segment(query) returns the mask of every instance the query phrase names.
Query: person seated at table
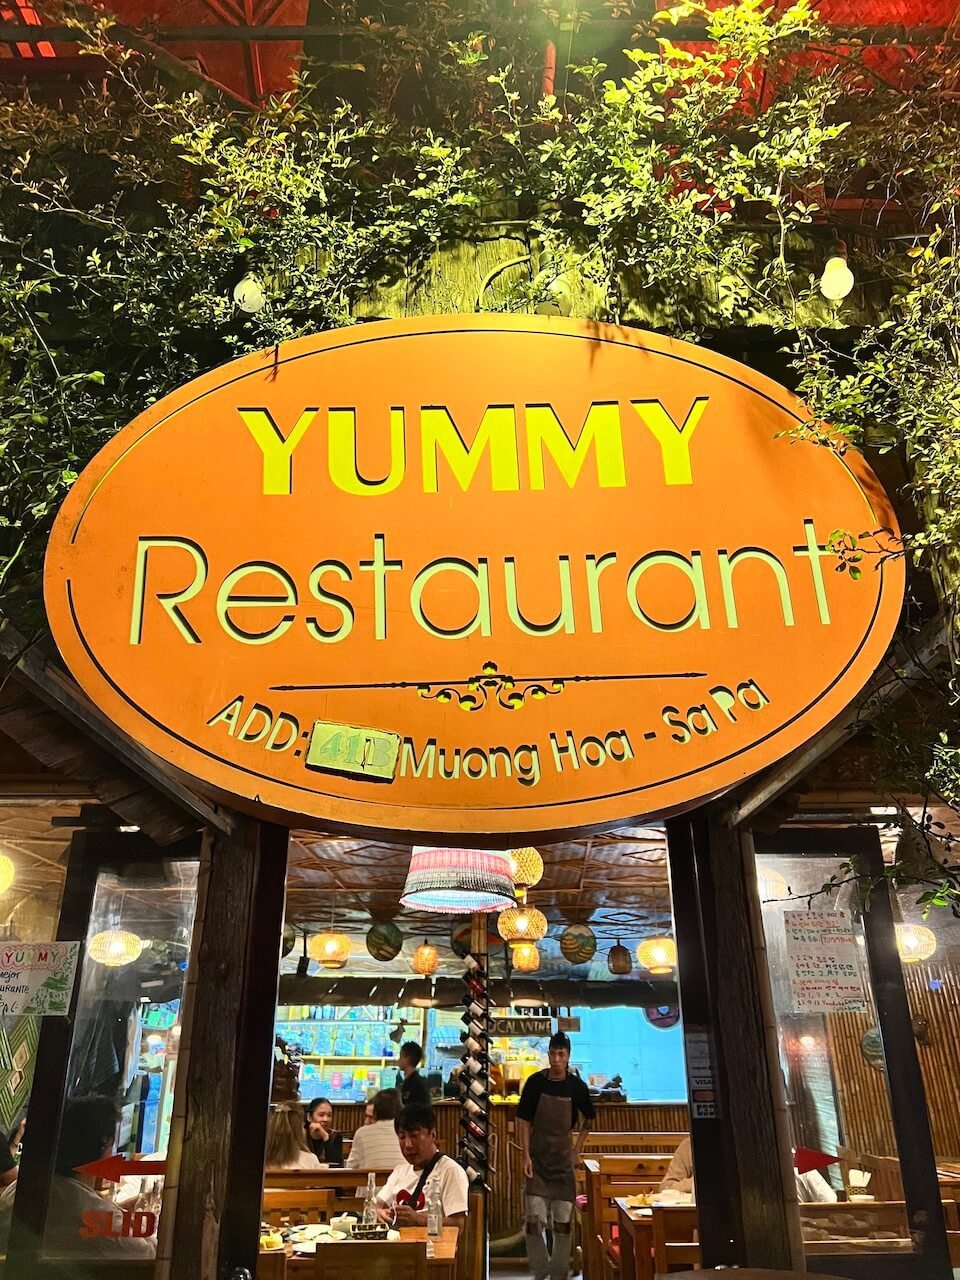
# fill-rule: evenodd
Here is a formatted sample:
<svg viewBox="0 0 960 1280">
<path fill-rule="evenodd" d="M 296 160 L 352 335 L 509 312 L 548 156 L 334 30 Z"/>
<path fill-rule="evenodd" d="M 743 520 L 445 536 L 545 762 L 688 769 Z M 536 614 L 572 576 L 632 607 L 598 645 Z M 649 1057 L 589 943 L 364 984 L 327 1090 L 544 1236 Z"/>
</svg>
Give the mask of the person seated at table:
<svg viewBox="0 0 960 1280">
<path fill-rule="evenodd" d="M 426 1187 L 436 1185 L 439 1191 L 445 1224 L 458 1226 L 466 1214 L 468 1206 L 468 1179 L 463 1167 L 438 1150 L 435 1113 L 431 1106 L 414 1105 L 402 1109 L 395 1123 L 403 1160 L 393 1170 L 377 1197 L 379 1217 L 388 1224 L 407 1227 L 427 1225 L 426 1200 Z"/>
<path fill-rule="evenodd" d="M 307 1122 L 306 1126 L 308 1147 L 317 1157 L 319 1162 L 338 1166 L 343 1164 L 343 1135 L 333 1127 L 333 1106 L 326 1098 L 317 1098 L 310 1102 L 307 1111 Z"/>
<path fill-rule="evenodd" d="M 392 1170 L 402 1162 L 403 1157 L 395 1126 L 398 1109 L 398 1096 L 395 1089 L 379 1091 L 367 1105 L 372 1109 L 374 1118 L 372 1124 L 366 1121 L 355 1133 L 346 1165 L 347 1169 Z"/>
<path fill-rule="evenodd" d="M 367 1101 L 364 1108 L 363 1123 L 364 1126 L 370 1126 L 377 1122 L 372 1098 Z"/>
<path fill-rule="evenodd" d="M 120 1114 L 115 1102 L 106 1096 L 90 1095 L 69 1100 L 64 1109 L 53 1177 L 51 1181 L 43 1249 L 44 1255 L 73 1259 L 153 1259 L 156 1251 L 156 1238 L 123 1235 L 123 1208 L 113 1200 L 95 1193 L 96 1178 L 79 1170 L 114 1153 Z M 18 1183 L 12 1182 L 0 1195 L 0 1247 L 6 1247 L 10 1216 Z"/>
<path fill-rule="evenodd" d="M 693 1193 L 694 1189 L 693 1165 L 691 1139 L 687 1136 L 681 1143 L 674 1154 L 664 1179 L 659 1190 Z M 801 1175 L 794 1169 L 797 1198 L 802 1203 L 830 1203 L 838 1201 L 836 1192 L 815 1169 Z"/>
<path fill-rule="evenodd" d="M 272 1103 L 268 1119 L 265 1164 L 267 1170 L 292 1170 L 296 1169 L 315 1170 L 320 1168 L 320 1162 L 316 1154 L 308 1149 L 304 1127 L 302 1110 L 298 1101 Z"/>
</svg>

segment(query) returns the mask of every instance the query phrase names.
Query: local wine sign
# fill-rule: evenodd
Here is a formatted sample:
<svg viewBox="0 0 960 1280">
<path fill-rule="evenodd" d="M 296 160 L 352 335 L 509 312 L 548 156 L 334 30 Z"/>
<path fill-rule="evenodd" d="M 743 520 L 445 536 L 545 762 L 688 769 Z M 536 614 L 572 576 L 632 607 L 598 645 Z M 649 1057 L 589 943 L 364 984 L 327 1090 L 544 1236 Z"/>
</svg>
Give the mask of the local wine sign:
<svg viewBox="0 0 960 1280">
<path fill-rule="evenodd" d="M 509 316 L 459 316 L 365 325 L 284 344 L 217 369 L 164 398 L 115 437 L 83 472 L 58 516 L 48 547 L 45 589 L 48 614 L 65 662 L 108 717 L 156 754 L 234 799 L 334 825 L 479 837 L 558 832 L 675 810 L 729 786 L 802 744 L 850 701 L 873 672 L 894 631 L 905 581 L 894 516 L 879 483 L 862 458 L 789 437 L 806 412 L 783 388 L 742 366 L 688 344 L 601 324 Z M 838 571 L 837 532 L 857 539 L 860 575 Z"/>
</svg>

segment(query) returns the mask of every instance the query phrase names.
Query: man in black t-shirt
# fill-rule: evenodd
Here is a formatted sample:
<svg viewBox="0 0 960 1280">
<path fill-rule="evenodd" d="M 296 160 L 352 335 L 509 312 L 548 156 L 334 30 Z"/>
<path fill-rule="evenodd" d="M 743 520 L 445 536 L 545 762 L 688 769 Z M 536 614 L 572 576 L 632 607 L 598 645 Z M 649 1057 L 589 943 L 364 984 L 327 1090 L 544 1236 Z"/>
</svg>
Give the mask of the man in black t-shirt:
<svg viewBox="0 0 960 1280">
<path fill-rule="evenodd" d="M 549 1040 L 549 1067 L 527 1079 L 516 1111 L 524 1161 L 525 1189 L 525 1237 L 529 1264 L 535 1280 L 567 1280 L 570 1261 L 572 1211 L 576 1193 L 574 1165 L 578 1160 L 595 1111 L 585 1082 L 569 1072 L 570 1039 L 560 1031 Z M 553 1236 L 552 1254 L 547 1252 L 544 1231 L 551 1228 Z"/>
<path fill-rule="evenodd" d="M 403 1077 L 398 1084 L 402 1109 L 412 1106 L 431 1106 L 430 1090 L 427 1082 L 417 1069 L 422 1059 L 423 1053 L 421 1046 L 410 1040 L 402 1045 L 399 1053 L 398 1064 Z"/>
</svg>

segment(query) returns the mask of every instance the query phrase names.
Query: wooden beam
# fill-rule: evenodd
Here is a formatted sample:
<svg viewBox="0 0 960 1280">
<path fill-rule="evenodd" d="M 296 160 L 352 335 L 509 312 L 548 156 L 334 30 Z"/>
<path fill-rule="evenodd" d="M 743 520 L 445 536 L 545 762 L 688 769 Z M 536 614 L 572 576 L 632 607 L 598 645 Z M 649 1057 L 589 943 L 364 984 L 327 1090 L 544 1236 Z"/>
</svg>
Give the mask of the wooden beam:
<svg viewBox="0 0 960 1280">
<path fill-rule="evenodd" d="M 860 698 L 848 707 L 817 735 L 766 773 L 725 810 L 724 821 L 731 826 L 739 826 L 747 822 L 795 784 L 800 778 L 852 737 L 882 709 L 897 701 L 912 683 L 922 678 L 947 657 L 947 632 L 945 620 L 938 618 L 921 631 L 911 644 L 898 644 Z"/>
<path fill-rule="evenodd" d="M 162 763 L 106 720 L 70 677 L 28 642 L 5 620 L 0 620 L 0 657 L 6 658 L 15 670 L 17 684 L 79 730 L 92 743 L 113 757 L 99 784 L 83 773 L 76 775 L 87 781 L 100 799 L 125 818 L 129 814 L 119 806 L 143 790 L 141 778 L 199 825 L 208 825 L 222 832 L 230 831 L 231 819 L 225 811 L 209 803 L 164 768 Z M 49 767 L 66 771 L 66 752 L 56 752 L 56 738 L 51 739 L 49 729 L 37 715 L 33 720 L 37 735 L 33 751 L 41 750 L 41 740 L 46 745 L 48 759 L 35 756 Z M 25 746 L 19 737 L 16 716 L 7 716 L 0 728 Z M 129 822 L 149 830 L 151 817 L 147 813 L 147 821 L 129 815 Z M 153 836 L 163 844 L 186 833 L 181 831 L 175 834 Z M 78 743 L 74 742 L 74 757 L 83 757 Z M 59 763 L 51 763 L 51 758 L 59 755 Z"/>
</svg>

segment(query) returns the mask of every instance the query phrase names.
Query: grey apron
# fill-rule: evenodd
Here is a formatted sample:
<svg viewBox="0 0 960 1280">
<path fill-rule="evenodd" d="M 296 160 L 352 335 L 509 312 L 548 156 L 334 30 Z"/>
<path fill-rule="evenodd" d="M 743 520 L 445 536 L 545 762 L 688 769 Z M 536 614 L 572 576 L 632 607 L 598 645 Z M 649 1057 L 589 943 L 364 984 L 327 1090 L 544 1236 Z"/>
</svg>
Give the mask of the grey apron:
<svg viewBox="0 0 960 1280">
<path fill-rule="evenodd" d="M 571 1098 L 544 1094 L 539 1099 L 531 1128 L 530 1155 L 533 1168 L 533 1177 L 526 1180 L 525 1190 L 527 1195 L 540 1197 L 546 1200 L 575 1201 L 576 1191 L 572 1154 L 571 1131 L 573 1104 Z"/>
</svg>

